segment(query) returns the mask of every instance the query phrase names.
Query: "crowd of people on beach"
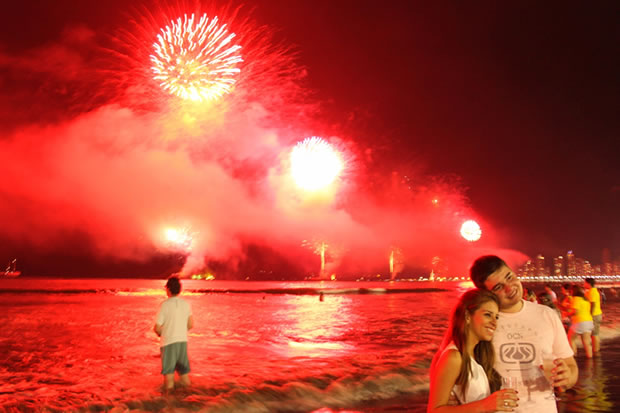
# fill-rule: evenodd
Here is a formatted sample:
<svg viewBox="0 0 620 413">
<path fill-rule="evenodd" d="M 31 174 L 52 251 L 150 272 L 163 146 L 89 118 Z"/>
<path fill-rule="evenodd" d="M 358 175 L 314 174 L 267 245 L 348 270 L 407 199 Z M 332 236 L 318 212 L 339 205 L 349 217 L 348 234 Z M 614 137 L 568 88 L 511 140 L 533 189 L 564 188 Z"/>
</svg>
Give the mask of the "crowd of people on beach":
<svg viewBox="0 0 620 413">
<path fill-rule="evenodd" d="M 604 291 L 598 289 L 594 278 L 589 277 L 584 280 L 583 285 L 566 283 L 561 286 L 562 297 L 560 300 L 550 284 L 544 285 L 544 290 L 534 295 L 531 289 L 524 288 L 524 299 L 544 305 L 554 309 L 562 321 L 574 352 L 577 353 L 577 341 L 580 340 L 588 359 L 600 352 L 600 327 L 603 313 L 601 305 L 606 299 Z"/>
</svg>

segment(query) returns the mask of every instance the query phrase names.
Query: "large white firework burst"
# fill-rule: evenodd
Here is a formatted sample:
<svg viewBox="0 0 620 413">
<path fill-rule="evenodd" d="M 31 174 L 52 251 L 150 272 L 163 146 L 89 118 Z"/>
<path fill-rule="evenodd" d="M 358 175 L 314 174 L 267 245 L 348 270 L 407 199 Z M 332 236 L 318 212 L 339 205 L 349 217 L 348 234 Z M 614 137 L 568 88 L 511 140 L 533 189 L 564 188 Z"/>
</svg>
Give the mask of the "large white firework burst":
<svg viewBox="0 0 620 413">
<path fill-rule="evenodd" d="M 291 166 L 291 174 L 296 184 L 301 188 L 308 191 L 315 191 L 326 187 L 332 183 L 339 175 L 344 168 L 344 164 L 340 154 L 334 147 L 320 137 L 309 137 L 298 143 L 293 149 L 290 156 Z"/>
<path fill-rule="evenodd" d="M 151 55 L 152 68 L 155 80 L 159 81 L 162 88 L 181 98 L 197 101 L 214 100 L 230 92 L 240 71 L 238 64 L 243 61 L 239 51 L 242 47 L 231 43 L 236 34 L 227 32 L 226 24 L 219 25 L 217 16 L 211 19 L 204 13 L 197 22 L 193 13 L 191 17 L 185 16 L 171 21 L 157 36 L 158 41 L 153 45 L 155 53 Z"/>
</svg>

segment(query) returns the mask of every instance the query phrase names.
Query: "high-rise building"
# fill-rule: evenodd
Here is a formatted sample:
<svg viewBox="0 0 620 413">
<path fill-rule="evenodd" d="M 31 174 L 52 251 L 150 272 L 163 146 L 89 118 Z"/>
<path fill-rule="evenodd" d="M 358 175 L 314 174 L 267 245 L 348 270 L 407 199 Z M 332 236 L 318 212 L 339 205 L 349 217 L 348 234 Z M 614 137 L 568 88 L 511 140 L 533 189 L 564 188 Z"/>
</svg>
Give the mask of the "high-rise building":
<svg viewBox="0 0 620 413">
<path fill-rule="evenodd" d="M 553 276 L 558 277 L 564 276 L 565 275 L 564 266 L 564 257 L 562 256 L 558 256 L 553 259 Z"/>
<path fill-rule="evenodd" d="M 575 261 L 575 275 L 580 276 L 584 276 L 585 274 L 585 263 L 586 261 L 582 258 L 576 258 Z"/>
<path fill-rule="evenodd" d="M 612 266 L 611 253 L 609 249 L 610 248 L 603 248 L 601 256 L 602 260 L 601 267 L 601 271 L 602 275 L 612 275 L 613 270 Z"/>
<path fill-rule="evenodd" d="M 576 263 L 576 259 L 574 254 L 572 250 L 571 250 L 569 251 L 568 251 L 566 256 L 567 270 L 567 276 L 572 277 L 570 276 L 575 276 L 577 272 Z"/>
<path fill-rule="evenodd" d="M 535 266 L 535 270 L 536 276 L 544 276 L 545 274 L 545 259 L 543 255 L 539 254 L 536 258 Z"/>
<path fill-rule="evenodd" d="M 520 277 L 532 277 L 536 275 L 536 268 L 535 263 L 534 263 L 530 260 L 529 260 L 517 271 L 517 275 Z"/>
</svg>

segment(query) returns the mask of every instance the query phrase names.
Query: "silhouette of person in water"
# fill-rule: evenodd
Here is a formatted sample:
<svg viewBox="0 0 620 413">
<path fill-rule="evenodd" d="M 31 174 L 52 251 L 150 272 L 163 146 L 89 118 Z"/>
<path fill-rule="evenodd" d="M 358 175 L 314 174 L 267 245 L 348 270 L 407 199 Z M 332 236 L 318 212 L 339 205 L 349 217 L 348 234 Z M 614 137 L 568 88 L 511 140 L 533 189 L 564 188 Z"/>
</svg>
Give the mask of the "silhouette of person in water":
<svg viewBox="0 0 620 413">
<path fill-rule="evenodd" d="M 160 345 L 162 368 L 161 372 L 164 376 L 164 388 L 167 392 L 175 387 L 174 379 L 175 371 L 180 374 L 180 385 L 187 386 L 191 384 L 189 377 L 190 367 L 187 350 L 188 330 L 194 326 L 190 303 L 179 297 L 181 289 L 181 284 L 178 276 L 172 276 L 167 280 L 166 287 L 168 299 L 161 303 L 153 330 L 160 338 Z"/>
</svg>

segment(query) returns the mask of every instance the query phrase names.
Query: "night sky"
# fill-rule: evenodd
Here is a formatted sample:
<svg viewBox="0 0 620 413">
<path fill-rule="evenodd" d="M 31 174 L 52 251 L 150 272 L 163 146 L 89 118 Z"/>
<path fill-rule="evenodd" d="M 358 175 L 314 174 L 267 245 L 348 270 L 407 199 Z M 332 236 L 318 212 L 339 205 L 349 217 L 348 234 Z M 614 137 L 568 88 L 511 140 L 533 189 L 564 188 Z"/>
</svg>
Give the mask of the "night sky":
<svg viewBox="0 0 620 413">
<path fill-rule="evenodd" d="M 295 124 L 295 116 L 282 115 L 277 130 L 301 130 L 334 137 L 354 153 L 356 183 L 342 202 L 354 222 L 360 215 L 351 204 L 381 198 L 385 186 L 375 184 L 395 178 L 402 184 L 429 186 L 429 182 L 451 182 L 445 196 L 463 195 L 458 210 L 480 222 L 484 233 L 479 253 L 511 250 L 531 256 L 541 253 L 549 257 L 572 251 L 598 265 L 603 247 L 611 250 L 613 259 L 620 257 L 620 156 L 618 108 L 619 84 L 617 2 L 515 2 L 510 5 L 488 2 L 481 4 L 392 1 L 268 1 L 232 2 L 241 6 L 239 13 L 270 34 L 271 41 L 285 46 L 300 75 L 295 81 L 307 93 L 303 99 L 313 110 L 310 122 Z M 131 18 L 145 13 L 145 8 L 125 9 L 126 1 L 97 2 L 64 1 L 12 2 L 0 30 L 0 151 L 5 162 L 0 190 L 0 263 L 17 255 L 25 272 L 32 274 L 159 274 L 179 266 L 179 255 L 159 248 L 136 247 L 138 259 L 116 250 L 133 248 L 127 240 L 107 243 L 103 249 L 91 240 L 122 229 L 123 224 L 144 216 L 133 198 L 124 205 L 123 196 L 137 188 L 117 181 L 114 189 L 120 198 L 113 210 L 102 207 L 99 225 L 82 224 L 88 217 L 75 214 L 91 202 L 72 204 L 72 197 L 90 199 L 110 192 L 58 195 L 57 190 L 37 197 L 46 181 L 15 177 L 37 165 L 44 166 L 55 149 L 38 149 L 64 137 L 64 132 L 51 132 L 79 122 L 80 117 L 123 103 L 106 91 L 109 86 L 102 75 L 84 75 L 97 66 L 110 37 L 132 28 Z M 214 257 L 220 260 L 245 254 L 246 259 L 271 253 L 247 251 L 240 239 L 256 241 L 256 234 L 227 227 L 218 231 L 231 239 Z M 67 212 L 36 220 L 51 198 Z M 275 236 L 274 245 L 292 245 L 298 242 L 292 231 Z M 124 118 L 141 121 L 134 106 Z M 242 167 L 244 185 L 248 185 L 249 167 Z M 351 238 L 360 229 L 346 223 Z M 63 189 L 62 172 L 53 181 Z M 279 131 L 279 143 L 292 140 Z M 138 225 L 130 231 L 140 240 Z M 416 267 L 427 268 L 424 257 Z M 215 220 L 217 212 L 203 212 Z M 422 236 L 435 237 L 431 229 Z M 109 77 L 119 77 L 120 68 Z M 31 234 L 34 227 L 42 236 Z"/>
</svg>

